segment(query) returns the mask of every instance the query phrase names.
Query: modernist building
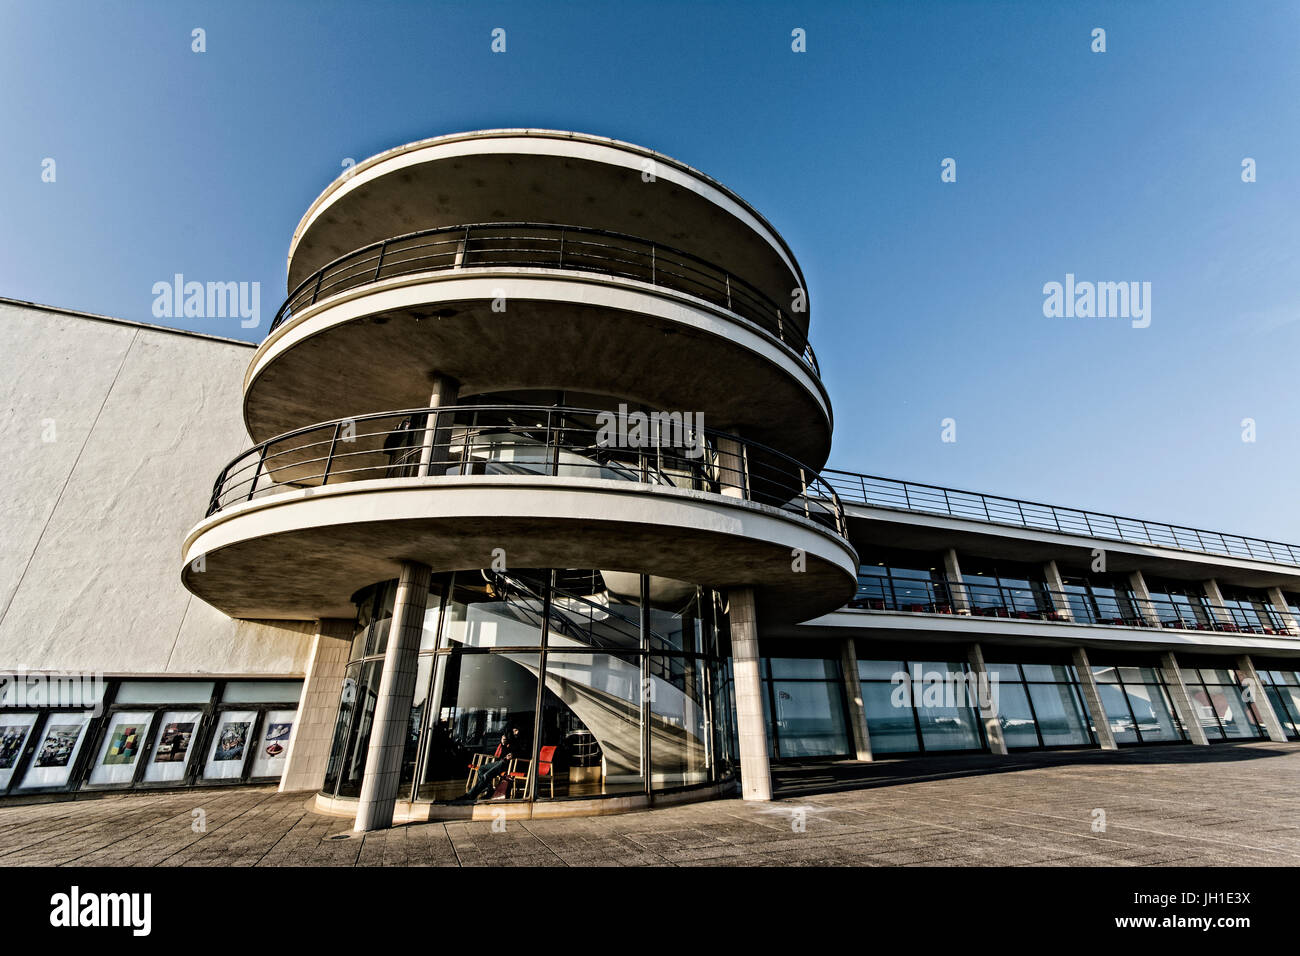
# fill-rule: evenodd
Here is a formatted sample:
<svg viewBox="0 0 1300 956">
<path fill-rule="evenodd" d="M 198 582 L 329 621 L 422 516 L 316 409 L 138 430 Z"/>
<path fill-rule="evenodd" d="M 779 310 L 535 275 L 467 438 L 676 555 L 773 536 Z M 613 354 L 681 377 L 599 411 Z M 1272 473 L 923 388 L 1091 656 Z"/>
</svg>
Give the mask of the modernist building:
<svg viewBox="0 0 1300 956">
<path fill-rule="evenodd" d="M 573 133 L 513 129 L 443 136 L 375 155 L 329 186 L 302 218 L 289 248 L 289 294 L 260 346 L 12 302 L 0 306 L 4 330 L 6 544 L 0 563 L 0 665 L 31 676 L 71 671 L 105 675 L 78 699 L 35 699 L 12 680 L 0 716 L 0 790 L 10 795 L 275 780 L 366 830 L 413 818 L 601 812 L 732 793 L 770 799 L 770 762 L 831 757 L 866 760 L 894 754 L 1300 738 L 1300 547 L 828 470 L 833 414 L 810 343 L 806 287 L 794 254 L 759 212 L 705 174 L 639 146 Z M 951 694 L 967 681 L 994 694 Z"/>
</svg>

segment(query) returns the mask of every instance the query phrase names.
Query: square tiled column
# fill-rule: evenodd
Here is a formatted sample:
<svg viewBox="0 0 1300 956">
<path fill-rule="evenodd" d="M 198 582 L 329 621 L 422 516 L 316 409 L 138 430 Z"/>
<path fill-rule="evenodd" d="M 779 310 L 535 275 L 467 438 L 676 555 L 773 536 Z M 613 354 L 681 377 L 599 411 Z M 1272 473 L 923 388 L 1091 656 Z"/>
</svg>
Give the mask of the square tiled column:
<svg viewBox="0 0 1300 956">
<path fill-rule="evenodd" d="M 732 589 L 728 594 L 731 647 L 735 688 L 742 795 L 746 801 L 771 801 L 772 793 L 766 724 L 764 715 L 754 596 L 751 588 Z"/>
<path fill-rule="evenodd" d="M 339 709 L 342 685 L 349 657 L 354 622 L 350 619 L 323 619 L 318 622 L 302 693 L 288 744 L 284 769 L 279 788 L 280 792 L 319 790 L 323 785 Z"/>
<path fill-rule="evenodd" d="M 1090 660 L 1084 647 L 1075 647 L 1072 653 L 1072 662 L 1078 677 L 1080 689 L 1091 716 L 1094 731 L 1099 747 L 1106 750 L 1117 750 L 1117 744 L 1102 701 L 1098 685 L 1092 672 Z"/>
<path fill-rule="evenodd" d="M 395 597 L 387 647 L 376 699 L 371 731 L 354 830 L 365 831 L 391 827 L 409 728 L 409 720 L 418 666 L 418 654 L 428 597 L 431 569 L 426 565 L 414 562 L 403 562 Z"/>
</svg>

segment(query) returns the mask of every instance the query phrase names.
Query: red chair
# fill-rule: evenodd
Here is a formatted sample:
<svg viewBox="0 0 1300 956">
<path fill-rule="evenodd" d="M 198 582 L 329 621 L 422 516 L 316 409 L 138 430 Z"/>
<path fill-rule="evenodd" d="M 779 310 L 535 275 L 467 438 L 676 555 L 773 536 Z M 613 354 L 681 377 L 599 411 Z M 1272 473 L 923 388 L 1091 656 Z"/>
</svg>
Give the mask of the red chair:
<svg viewBox="0 0 1300 956">
<path fill-rule="evenodd" d="M 539 783 L 545 780 L 549 785 L 550 797 L 554 799 L 554 756 L 558 746 L 541 746 L 539 753 L 537 771 L 537 776 Z M 508 777 L 511 781 L 511 796 L 513 797 L 517 788 L 526 788 L 530 761 L 525 759 L 516 759 L 512 764 Z"/>
</svg>

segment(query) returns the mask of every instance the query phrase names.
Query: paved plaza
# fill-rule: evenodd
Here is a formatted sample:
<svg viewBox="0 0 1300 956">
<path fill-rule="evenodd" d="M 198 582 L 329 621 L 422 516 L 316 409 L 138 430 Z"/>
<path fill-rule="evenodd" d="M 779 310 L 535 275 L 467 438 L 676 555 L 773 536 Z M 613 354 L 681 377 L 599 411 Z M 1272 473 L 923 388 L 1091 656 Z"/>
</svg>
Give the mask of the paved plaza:
<svg viewBox="0 0 1300 956">
<path fill-rule="evenodd" d="M 1197 748 L 1187 746 L 1103 752 L 1085 751 L 880 761 L 874 764 L 830 763 L 778 769 L 779 799 L 767 805 L 731 799 L 603 817 L 508 822 L 501 833 L 489 821 L 415 824 L 363 835 L 351 835 L 349 821 L 311 812 L 307 793 L 279 794 L 271 787 L 160 793 L 136 793 L 0 808 L 0 865 L 259 866 L 560 866 L 1049 865 L 1184 866 L 1300 865 L 1300 744 L 1256 743 Z M 201 810 L 206 830 L 195 832 L 196 811 Z"/>
</svg>

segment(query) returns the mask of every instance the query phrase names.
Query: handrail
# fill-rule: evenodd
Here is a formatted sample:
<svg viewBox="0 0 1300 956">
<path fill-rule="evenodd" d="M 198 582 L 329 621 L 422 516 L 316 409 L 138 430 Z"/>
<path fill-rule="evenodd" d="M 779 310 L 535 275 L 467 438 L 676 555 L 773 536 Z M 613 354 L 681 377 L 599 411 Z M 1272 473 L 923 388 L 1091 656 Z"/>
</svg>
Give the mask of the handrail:
<svg viewBox="0 0 1300 956">
<path fill-rule="evenodd" d="M 208 517 L 236 503 L 283 492 L 287 487 L 312 487 L 348 481 L 450 475 L 592 477 L 703 491 L 762 504 L 807 518 L 846 538 L 845 511 L 834 489 L 813 470 L 767 445 L 707 428 L 694 428 L 678 413 L 652 413 L 642 421 L 628 416 L 620 425 L 617 412 L 561 406 L 517 405 L 459 405 L 380 412 L 303 427 L 263 442 L 241 453 L 223 468 L 215 481 L 207 512 Z"/>
<path fill-rule="evenodd" d="M 846 501 L 874 507 L 945 515 L 984 522 L 1118 540 L 1126 542 L 1290 564 L 1300 566 L 1300 546 L 1077 509 L 1069 509 L 1041 503 L 855 473 L 826 468 L 821 473 Z"/>
<path fill-rule="evenodd" d="M 1300 624 L 1292 614 L 1262 602 L 1250 609 L 1214 604 L 1200 598 L 1183 604 L 1165 595 L 1104 595 L 1074 591 L 1051 590 L 1044 585 L 1018 589 L 1004 585 L 961 583 L 935 580 L 860 576 L 858 592 L 848 606 L 857 609 L 962 615 L 1085 624 L 1229 632 L 1300 637 Z"/>
<path fill-rule="evenodd" d="M 295 313 L 329 296 L 390 278 L 427 272 L 474 267 L 534 267 L 593 272 L 634 279 L 704 299 L 770 334 L 820 377 L 816 354 L 790 312 L 746 281 L 691 253 L 634 236 L 590 227 L 521 221 L 462 224 L 418 231 L 374 242 L 337 258 L 300 281 L 277 312 L 268 334 L 273 333 Z"/>
</svg>

